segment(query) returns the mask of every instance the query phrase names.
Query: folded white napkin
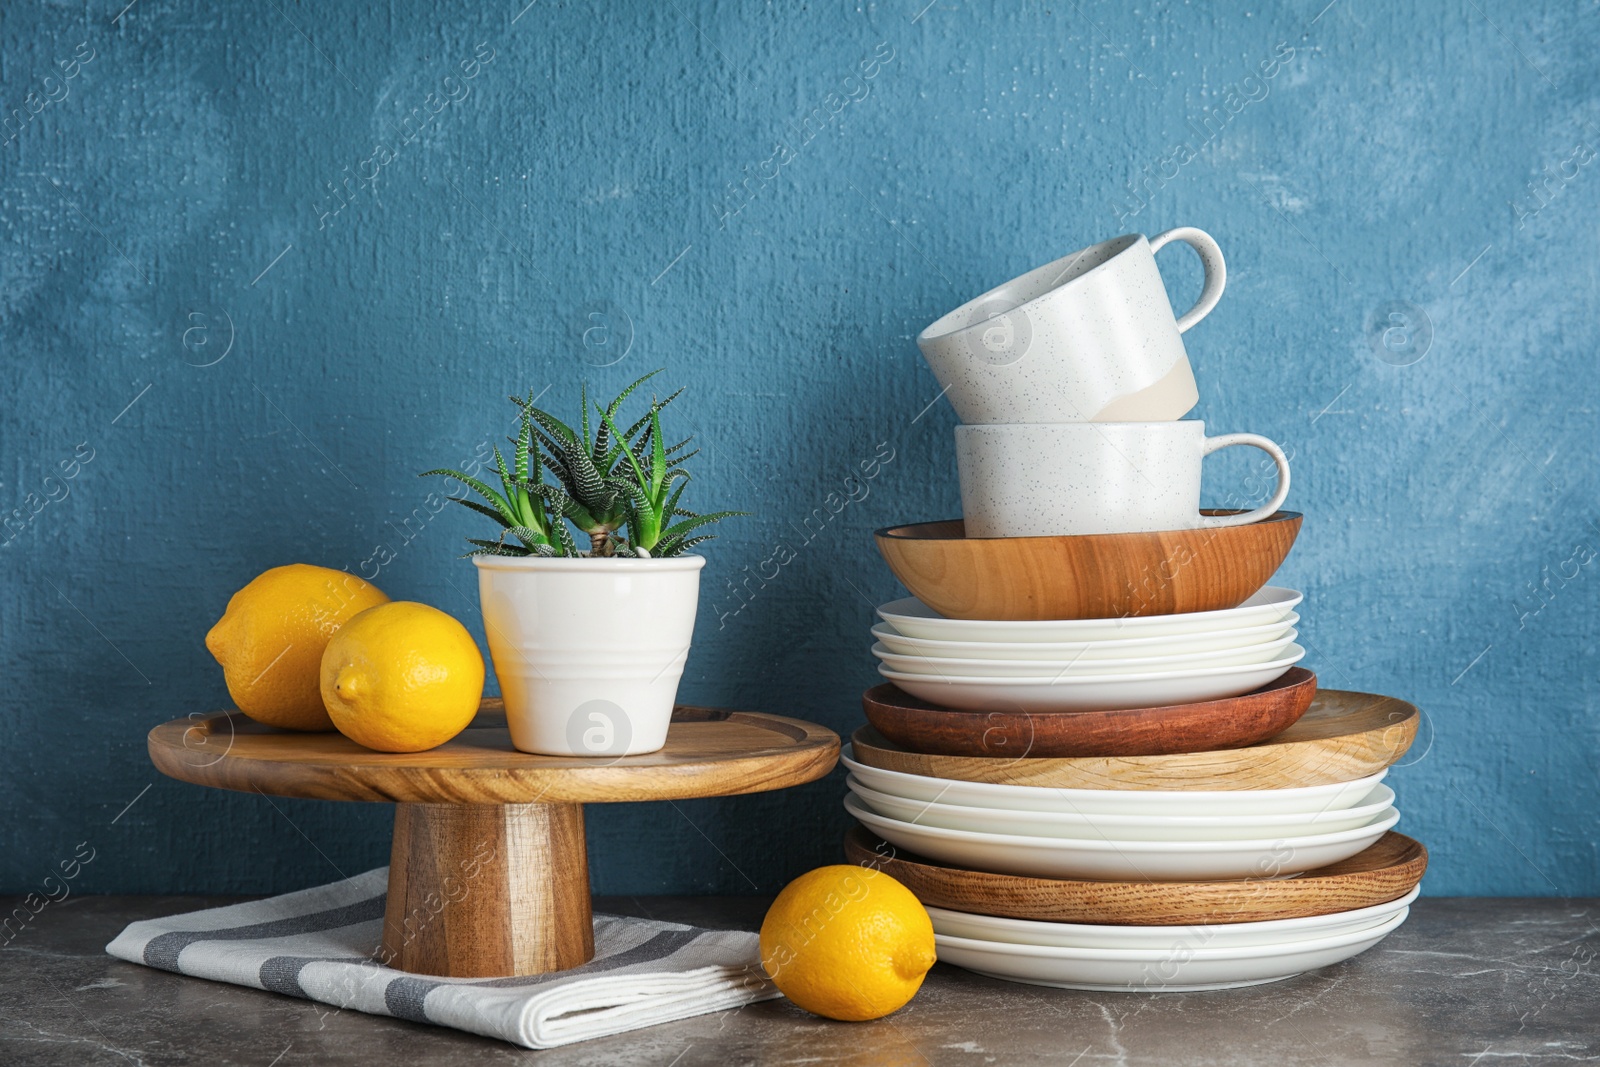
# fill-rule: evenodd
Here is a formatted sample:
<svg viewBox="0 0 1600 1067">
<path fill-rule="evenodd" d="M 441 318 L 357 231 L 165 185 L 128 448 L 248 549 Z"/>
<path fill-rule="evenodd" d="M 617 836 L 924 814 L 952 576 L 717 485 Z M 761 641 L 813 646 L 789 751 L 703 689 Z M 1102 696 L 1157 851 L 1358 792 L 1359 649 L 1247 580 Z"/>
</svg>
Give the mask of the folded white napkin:
<svg viewBox="0 0 1600 1067">
<path fill-rule="evenodd" d="M 758 935 L 742 931 L 720 931 L 613 915 L 594 915 L 595 958 L 587 965 L 551 974 L 519 978 L 457 979 L 415 975 L 378 965 L 373 958 L 380 942 L 388 868 L 380 868 L 341 882 L 253 902 L 132 923 L 106 949 L 115 957 L 187 975 L 269 990 L 348 1009 L 452 1027 L 534 1048 L 548 1048 L 736 1007 L 780 996 L 760 970 Z"/>
</svg>

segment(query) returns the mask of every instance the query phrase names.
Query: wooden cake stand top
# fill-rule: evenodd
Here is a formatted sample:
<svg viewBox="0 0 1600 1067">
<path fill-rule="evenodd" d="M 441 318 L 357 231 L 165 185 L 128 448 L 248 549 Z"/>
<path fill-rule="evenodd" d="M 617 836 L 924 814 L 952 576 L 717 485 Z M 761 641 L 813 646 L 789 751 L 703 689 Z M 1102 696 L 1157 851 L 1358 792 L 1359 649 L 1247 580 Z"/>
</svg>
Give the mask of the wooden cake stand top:
<svg viewBox="0 0 1600 1067">
<path fill-rule="evenodd" d="M 826 776 L 838 759 L 841 739 L 830 730 L 799 720 L 760 713 L 677 706 L 663 750 L 632 757 L 552 757 L 522 753 L 513 749 L 500 700 L 489 700 L 469 728 L 441 747 L 412 755 L 373 752 L 336 733 L 291 733 L 265 727 L 238 713 L 199 714 L 159 725 L 147 736 L 151 759 L 164 775 L 203 786 L 300 798 L 397 803 L 379 963 L 414 973 L 474 978 L 532 975 L 580 966 L 594 955 L 583 803 L 649 801 L 756 793 L 803 784 Z"/>
<path fill-rule="evenodd" d="M 801 720 L 760 713 L 685 706 L 675 708 L 665 748 L 655 753 L 624 757 L 556 757 L 520 753 L 512 747 L 500 700 L 484 700 L 477 720 L 453 740 L 426 753 L 396 754 L 371 751 L 337 733 L 292 733 L 265 727 L 236 712 L 194 716 L 166 722 L 149 732 L 148 747 L 154 765 L 167 776 L 198 785 L 291 797 L 351 801 L 447 804 L 557 804 L 648 801 L 743 794 L 791 787 L 824 777 L 836 763 L 841 741 L 833 731 Z"/>
</svg>

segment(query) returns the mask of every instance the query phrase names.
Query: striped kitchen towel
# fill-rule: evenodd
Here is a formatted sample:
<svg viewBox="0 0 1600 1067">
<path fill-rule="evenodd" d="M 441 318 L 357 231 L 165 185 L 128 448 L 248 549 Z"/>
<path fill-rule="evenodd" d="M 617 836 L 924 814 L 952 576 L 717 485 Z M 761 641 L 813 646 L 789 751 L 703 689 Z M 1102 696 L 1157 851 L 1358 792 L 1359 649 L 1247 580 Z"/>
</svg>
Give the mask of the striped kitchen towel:
<svg viewBox="0 0 1600 1067">
<path fill-rule="evenodd" d="M 113 956 L 186 975 L 269 990 L 348 1009 L 452 1027 L 534 1048 L 548 1048 L 737 1007 L 780 995 L 760 971 L 758 935 L 743 931 L 718 931 L 650 920 L 598 914 L 594 916 L 595 959 L 586 965 L 553 974 L 502 979 L 456 979 L 415 975 L 378 965 L 373 956 L 380 944 L 388 868 L 380 868 L 341 882 L 253 902 L 131 923 L 106 949 Z"/>
</svg>

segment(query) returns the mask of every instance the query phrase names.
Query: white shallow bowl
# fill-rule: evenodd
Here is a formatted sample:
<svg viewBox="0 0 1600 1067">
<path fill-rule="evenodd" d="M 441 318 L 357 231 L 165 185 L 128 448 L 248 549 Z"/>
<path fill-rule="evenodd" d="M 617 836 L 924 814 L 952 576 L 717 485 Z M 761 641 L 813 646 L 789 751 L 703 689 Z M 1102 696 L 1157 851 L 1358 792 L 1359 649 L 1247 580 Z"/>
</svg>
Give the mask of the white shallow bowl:
<svg viewBox="0 0 1600 1067">
<path fill-rule="evenodd" d="M 1233 815 L 1114 815 L 1002 810 L 905 799 L 873 790 L 851 775 L 845 784 L 872 812 L 892 819 L 934 827 L 978 833 L 1036 837 L 1112 840 L 1194 841 L 1251 840 L 1330 833 L 1365 826 L 1388 810 L 1396 798 L 1390 787 L 1379 785 L 1357 806 L 1328 812 Z"/>
<path fill-rule="evenodd" d="M 873 636 L 893 653 L 933 658 L 1082 660 L 1109 660 L 1156 655 L 1179 655 L 1197 652 L 1218 651 L 1272 640 L 1287 633 L 1300 619 L 1299 613 L 1290 612 L 1284 619 L 1262 625 L 1224 629 L 1215 633 L 1125 638 L 1068 642 L 1027 642 L 931 640 L 903 635 L 887 622 L 875 623 L 871 629 Z"/>
<path fill-rule="evenodd" d="M 1036 837 L 953 830 L 893 819 L 872 812 L 852 793 L 843 800 L 847 811 L 884 840 L 922 856 L 971 870 L 1049 878 L 1130 881 L 1199 881 L 1275 877 L 1299 873 L 1343 860 L 1366 849 L 1399 821 L 1399 812 L 1392 807 L 1365 826 L 1332 833 L 1218 841 L 1102 840 Z"/>
<path fill-rule="evenodd" d="M 1082 659 L 1075 654 L 1058 659 L 969 659 L 897 654 L 881 642 L 873 644 L 871 651 L 886 666 L 903 673 L 941 678 L 947 676 L 1026 678 L 1067 676 L 1078 677 L 1142 674 L 1202 668 L 1260 664 L 1275 660 L 1295 639 L 1299 633 L 1292 628 L 1269 641 L 1230 648 L 1172 655 L 1140 656 L 1115 659 Z"/>
<path fill-rule="evenodd" d="M 1408 908 L 1374 926 L 1336 936 L 1228 949 L 1149 950 L 1078 949 L 1021 945 L 935 934 L 938 961 L 959 966 L 990 977 L 1029 984 L 1100 991 L 1175 992 L 1229 988 L 1277 981 L 1351 958 L 1376 944 L 1406 920 Z"/>
<path fill-rule="evenodd" d="M 1200 702 L 1241 695 L 1274 681 L 1305 656 L 1304 647 L 1290 643 L 1280 657 L 1265 663 L 1132 674 L 1018 678 L 912 675 L 880 665 L 878 673 L 907 692 L 945 708 L 970 711 L 1055 712 L 1141 708 Z"/>
<path fill-rule="evenodd" d="M 968 913 L 927 906 L 936 934 L 979 940 L 1044 947 L 1123 950 L 1138 949 L 1165 951 L 1227 950 L 1341 936 L 1384 923 L 1411 904 L 1420 894 L 1420 885 L 1401 898 L 1378 905 L 1325 915 L 1253 922 L 1202 924 L 1183 926 L 1139 926 L 1104 924 L 1081 924 L 1026 920 Z"/>
<path fill-rule="evenodd" d="M 912 596 L 879 606 L 876 613 L 904 636 L 923 639 L 992 642 L 1076 642 L 1181 635 L 1214 635 L 1228 629 L 1258 626 L 1285 620 L 1304 597 L 1299 591 L 1268 585 L 1237 607 L 1217 611 L 1090 620 L 1024 621 L 951 620 L 939 614 Z"/>
<path fill-rule="evenodd" d="M 1254 815 L 1329 812 L 1358 805 L 1386 777 L 1388 770 L 1349 782 L 1281 789 L 1211 791 L 1061 788 L 960 781 L 876 768 L 857 762 L 847 744 L 840 759 L 861 783 L 880 792 L 908 799 L 955 805 L 1006 810 L 1118 815 Z"/>
</svg>

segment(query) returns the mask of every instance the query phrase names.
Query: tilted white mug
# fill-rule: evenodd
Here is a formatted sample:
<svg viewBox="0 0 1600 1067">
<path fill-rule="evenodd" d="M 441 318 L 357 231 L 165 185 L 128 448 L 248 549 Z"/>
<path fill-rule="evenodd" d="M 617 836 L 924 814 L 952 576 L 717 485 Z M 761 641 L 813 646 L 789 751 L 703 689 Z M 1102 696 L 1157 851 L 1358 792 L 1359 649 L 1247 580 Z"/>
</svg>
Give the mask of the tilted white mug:
<svg viewBox="0 0 1600 1067">
<path fill-rule="evenodd" d="M 1257 434 L 1240 433 L 1206 437 L 1202 421 L 1030 424 L 956 427 L 956 448 L 966 535 L 970 537 L 1053 536 L 1155 531 L 1241 525 L 1266 519 L 1284 503 L 1291 482 L 1288 461 L 1279 445 Z M 1267 503 L 1246 513 L 1221 516 L 1200 515 L 1201 466 L 1204 456 L 1233 445 L 1250 445 L 1268 452 L 1277 470 L 1277 488 Z"/>
<path fill-rule="evenodd" d="M 1208 314 L 1219 300 L 1227 280 L 1224 260 L 1218 244 L 1202 230 L 1184 226 L 1149 239 L 1134 233 L 1086 248 L 1030 272 L 976 298 L 926 327 L 916 342 L 963 424 L 1173 420 L 1183 417 L 1199 398 L 1181 335 Z M 1189 244 L 1199 254 L 1206 274 L 1201 296 L 1189 310 L 1176 318 L 1153 255 L 1174 239 Z"/>
</svg>

